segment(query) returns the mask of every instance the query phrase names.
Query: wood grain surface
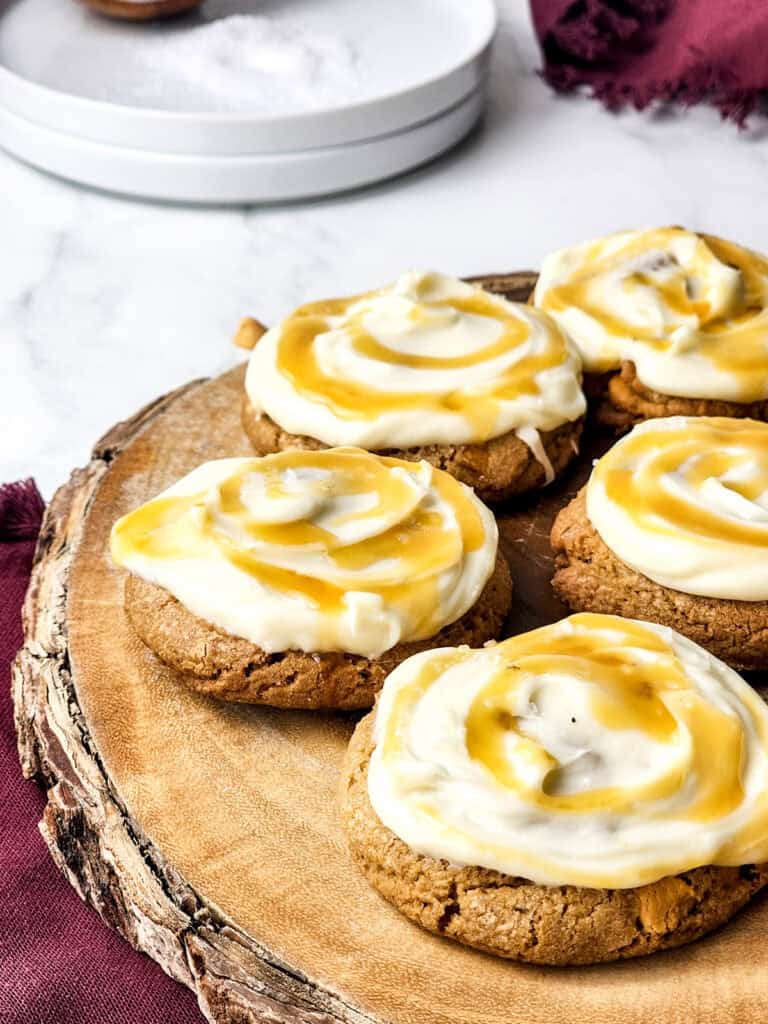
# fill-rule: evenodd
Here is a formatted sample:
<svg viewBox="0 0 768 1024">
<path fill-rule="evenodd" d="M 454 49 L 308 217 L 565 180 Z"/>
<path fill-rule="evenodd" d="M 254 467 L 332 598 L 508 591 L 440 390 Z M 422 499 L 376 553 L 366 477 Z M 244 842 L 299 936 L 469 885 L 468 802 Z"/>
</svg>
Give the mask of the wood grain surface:
<svg viewBox="0 0 768 1024">
<path fill-rule="evenodd" d="M 180 981 L 196 990 L 202 1010 L 212 1022 L 285 1024 L 384 1024 L 648 1024 L 682 1022 L 757 1024 L 765 1019 L 768 992 L 767 903 L 759 898 L 724 930 L 685 949 L 631 962 L 579 969 L 537 968 L 498 960 L 419 931 L 376 895 L 353 868 L 339 831 L 336 802 L 339 768 L 355 719 L 352 715 L 290 712 L 221 704 L 188 691 L 136 640 L 122 609 L 123 574 L 108 559 L 108 533 L 114 520 L 208 458 L 251 453 L 239 424 L 242 367 L 213 380 L 191 383 L 114 428 L 96 447 L 91 463 L 56 494 L 46 516 L 24 614 L 26 642 L 14 666 L 14 693 L 22 766 L 49 791 L 42 831 L 58 865 L 104 919 Z M 516 602 L 508 633 L 559 619 L 566 611 L 551 593 L 548 535 L 553 515 L 585 479 L 592 458 L 607 442 L 591 439 L 578 466 L 558 486 L 500 516 L 502 542 L 515 576 Z M 498 290 L 523 299 L 531 289 L 532 274 L 484 279 Z"/>
</svg>

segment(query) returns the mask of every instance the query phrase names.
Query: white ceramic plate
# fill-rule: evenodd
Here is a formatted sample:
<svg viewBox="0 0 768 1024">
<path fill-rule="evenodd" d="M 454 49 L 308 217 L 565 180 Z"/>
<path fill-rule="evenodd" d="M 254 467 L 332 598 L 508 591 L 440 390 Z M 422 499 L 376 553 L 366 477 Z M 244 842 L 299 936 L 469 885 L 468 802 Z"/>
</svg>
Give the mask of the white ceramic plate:
<svg viewBox="0 0 768 1024">
<path fill-rule="evenodd" d="M 164 153 L 218 156 L 292 152 L 312 148 L 326 148 L 400 132 L 452 109 L 476 91 L 486 76 L 491 43 L 497 26 L 493 0 L 206 0 L 200 14 L 148 25 L 110 21 L 93 14 L 72 0 L 0 0 L 0 108 L 26 121 L 62 134 L 105 144 Z M 194 68 L 177 67 L 187 84 L 163 80 L 163 64 L 152 65 L 152 47 L 200 24 L 240 13 L 262 14 L 290 28 L 295 25 L 338 41 L 350 52 L 354 75 L 351 102 L 325 104 L 319 89 L 311 111 L 286 101 L 278 112 L 253 99 L 254 109 L 221 109 L 222 101 L 196 91 Z M 249 94 L 238 105 L 252 103 Z"/>
<path fill-rule="evenodd" d="M 469 132 L 484 110 L 484 84 L 447 112 L 417 126 L 372 140 L 293 153 L 278 153 L 244 156 L 212 156 L 165 154 L 103 144 L 47 128 L 0 108 L 0 145 L 22 159 L 48 172 L 94 187 L 140 197 L 174 201 L 230 204 L 298 199 L 346 190 L 388 178 L 424 163 L 450 148 Z"/>
</svg>

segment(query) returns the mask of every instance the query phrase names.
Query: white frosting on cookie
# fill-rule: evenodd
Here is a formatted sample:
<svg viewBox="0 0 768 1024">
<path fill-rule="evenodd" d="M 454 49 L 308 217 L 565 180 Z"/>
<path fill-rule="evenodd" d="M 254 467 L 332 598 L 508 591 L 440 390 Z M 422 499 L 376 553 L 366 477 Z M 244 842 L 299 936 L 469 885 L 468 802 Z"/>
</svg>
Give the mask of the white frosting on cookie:
<svg viewBox="0 0 768 1024">
<path fill-rule="evenodd" d="M 314 303 L 303 307 L 261 337 L 252 353 L 246 377 L 246 390 L 252 406 L 290 433 L 313 437 L 329 445 L 357 445 L 372 450 L 438 444 L 480 443 L 514 430 L 528 444 L 539 441 L 537 431 L 549 431 L 580 417 L 585 411 L 578 356 L 554 320 L 530 306 L 513 302 L 451 277 L 435 273 L 408 273 L 388 287 L 359 297 Z"/>
<path fill-rule="evenodd" d="M 664 395 L 748 403 L 768 398 L 768 258 L 725 240 L 676 228 L 637 231 L 625 231 L 553 253 L 544 262 L 534 293 L 535 306 L 552 314 L 578 346 L 587 372 L 617 370 L 624 361 L 633 363 L 640 383 Z"/>
<path fill-rule="evenodd" d="M 580 614 L 480 650 L 438 649 L 409 658 L 388 675 L 376 709 L 375 748 L 368 768 L 368 788 L 373 807 L 382 822 L 416 852 L 455 864 L 485 867 L 542 884 L 618 888 L 635 887 L 703 865 L 737 865 L 768 860 L 768 707 L 738 674 L 687 639 L 665 627 L 611 616 Z"/>
<path fill-rule="evenodd" d="M 427 463 L 384 458 L 354 448 L 317 451 L 287 451 L 262 458 L 223 459 L 202 465 L 151 501 L 120 519 L 112 529 L 111 548 L 115 562 L 167 590 L 194 614 L 230 634 L 245 638 L 268 652 L 296 649 L 308 652 L 336 650 L 376 657 L 399 643 L 428 638 L 467 612 L 476 602 L 493 571 L 497 552 L 497 528 L 493 516 L 468 487 Z"/>
<path fill-rule="evenodd" d="M 740 418 L 672 417 L 643 422 L 616 444 L 596 463 L 587 487 L 587 515 L 598 534 L 621 561 L 661 585 L 693 595 L 749 601 L 768 600 L 768 424 Z"/>
</svg>

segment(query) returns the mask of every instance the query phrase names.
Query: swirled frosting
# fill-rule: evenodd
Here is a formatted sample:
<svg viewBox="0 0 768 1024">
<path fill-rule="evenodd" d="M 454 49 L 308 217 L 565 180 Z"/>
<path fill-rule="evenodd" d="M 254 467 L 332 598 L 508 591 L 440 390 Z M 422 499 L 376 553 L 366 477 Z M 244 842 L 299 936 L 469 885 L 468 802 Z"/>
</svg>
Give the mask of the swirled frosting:
<svg viewBox="0 0 768 1024">
<path fill-rule="evenodd" d="M 388 675 L 377 709 L 368 784 L 372 804 L 381 821 L 415 851 L 461 865 L 477 865 L 544 884 L 616 888 L 634 887 L 703 865 L 737 865 L 768 860 L 768 706 L 733 670 L 669 628 L 611 616 L 580 614 L 480 650 L 437 649 L 409 658 Z"/>
<path fill-rule="evenodd" d="M 597 461 L 587 486 L 587 515 L 596 531 L 621 561 L 656 582 L 676 590 L 707 597 L 762 601 L 768 599 L 768 424 L 745 419 L 694 417 L 673 417 L 642 422 Z"/>
<path fill-rule="evenodd" d="M 768 398 L 768 259 L 732 242 L 675 227 L 618 233 L 551 254 L 544 262 L 534 295 L 535 306 L 549 312 L 567 331 L 580 350 L 587 372 L 600 372 L 617 369 L 624 360 L 633 363 L 640 383 L 665 395 L 749 403 Z"/>
<path fill-rule="evenodd" d="M 428 638 L 472 608 L 494 569 L 498 534 L 493 516 L 468 488 L 428 464 L 381 457 L 352 448 L 319 451 L 287 451 L 261 458 L 224 459 L 203 464 L 153 500 L 121 518 L 112 529 L 111 548 L 115 562 L 167 590 L 196 615 L 235 636 L 244 637 L 268 652 L 296 649 L 311 652 L 338 650 L 375 657 L 401 642 Z"/>
<path fill-rule="evenodd" d="M 372 450 L 426 445 L 482 442 L 515 430 L 538 456 L 538 431 L 548 431 L 580 417 L 585 410 L 578 357 L 554 320 L 527 305 L 514 303 L 454 278 L 434 273 L 409 273 L 383 289 L 360 296 L 306 304 L 260 339 L 250 359 L 245 387 L 252 406 L 291 433 L 310 436 L 330 445 L 357 445 Z"/>
</svg>

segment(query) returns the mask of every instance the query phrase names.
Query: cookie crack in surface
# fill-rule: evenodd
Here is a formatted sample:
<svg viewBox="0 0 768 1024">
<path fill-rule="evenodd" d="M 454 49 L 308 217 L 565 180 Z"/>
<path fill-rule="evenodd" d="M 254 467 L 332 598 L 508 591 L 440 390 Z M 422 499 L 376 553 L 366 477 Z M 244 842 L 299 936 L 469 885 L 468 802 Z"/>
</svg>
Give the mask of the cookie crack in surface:
<svg viewBox="0 0 768 1024">
<path fill-rule="evenodd" d="M 451 921 L 461 910 L 456 881 L 450 883 L 450 886 L 447 900 L 442 913 L 437 923 L 437 928 L 438 932 L 442 933 L 446 931 Z"/>
</svg>

